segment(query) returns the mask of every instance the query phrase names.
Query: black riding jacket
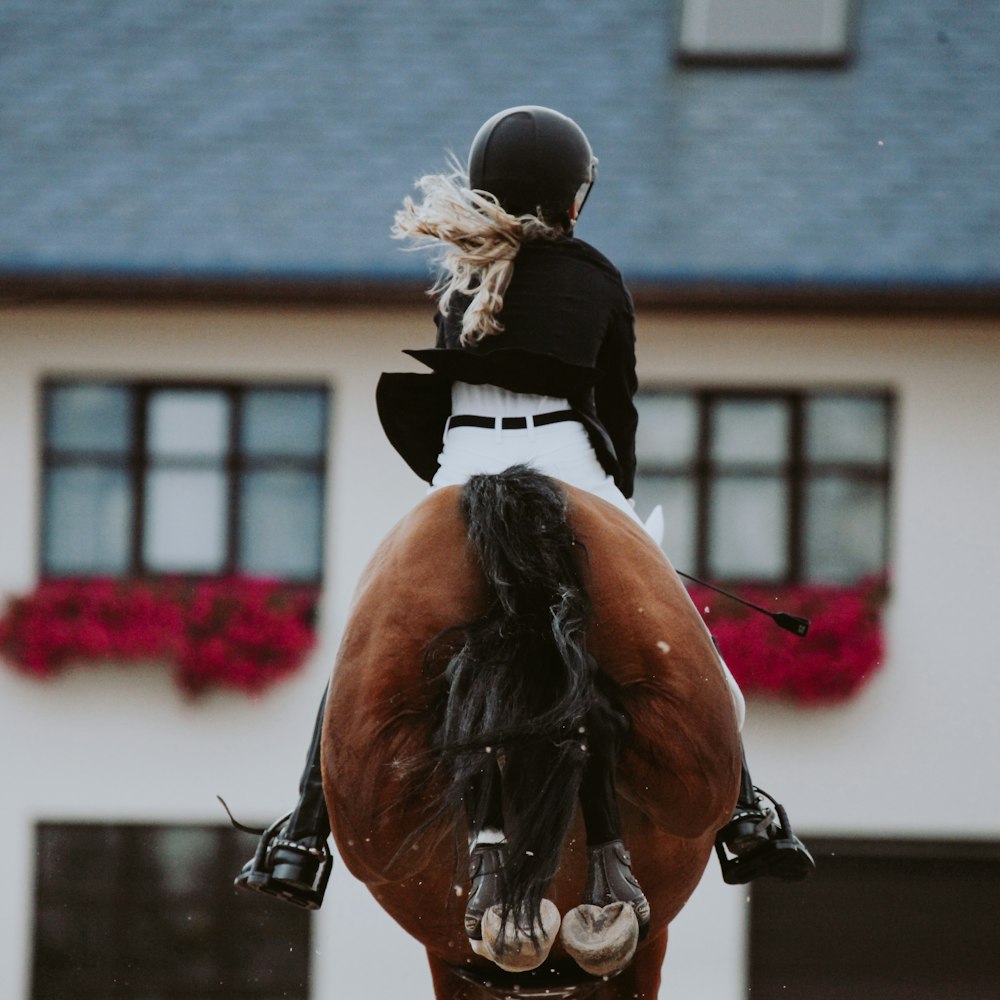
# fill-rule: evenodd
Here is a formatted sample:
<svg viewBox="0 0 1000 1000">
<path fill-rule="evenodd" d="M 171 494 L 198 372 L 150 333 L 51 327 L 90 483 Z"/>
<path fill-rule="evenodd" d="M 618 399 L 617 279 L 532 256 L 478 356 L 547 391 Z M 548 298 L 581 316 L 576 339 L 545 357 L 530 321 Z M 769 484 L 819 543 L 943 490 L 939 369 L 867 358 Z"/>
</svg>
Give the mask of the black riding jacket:
<svg viewBox="0 0 1000 1000">
<path fill-rule="evenodd" d="M 494 384 L 510 391 L 566 398 L 586 429 L 600 462 L 627 498 L 632 496 L 635 469 L 636 393 L 634 307 L 620 273 L 609 260 L 585 242 L 568 236 L 528 242 L 520 249 L 498 319 L 505 329 L 471 347 L 460 346 L 461 319 L 469 300 L 456 295 L 447 316 L 437 313 L 437 337 L 434 349 L 404 351 L 432 369 L 430 374 L 392 373 L 381 376 L 377 391 L 378 412 L 387 437 L 411 468 L 429 483 L 437 470 L 445 423 L 451 411 L 450 383 Z"/>
</svg>

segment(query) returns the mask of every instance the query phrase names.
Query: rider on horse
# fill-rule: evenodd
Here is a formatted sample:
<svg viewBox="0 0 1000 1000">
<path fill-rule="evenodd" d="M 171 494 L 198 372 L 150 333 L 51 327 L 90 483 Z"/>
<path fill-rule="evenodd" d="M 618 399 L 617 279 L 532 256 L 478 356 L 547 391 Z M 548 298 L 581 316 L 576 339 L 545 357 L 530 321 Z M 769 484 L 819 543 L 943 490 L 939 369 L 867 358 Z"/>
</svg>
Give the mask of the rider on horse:
<svg viewBox="0 0 1000 1000">
<path fill-rule="evenodd" d="M 413 470 L 434 489 L 464 483 L 477 473 L 497 473 L 521 463 L 600 497 L 638 522 L 630 500 L 635 470 L 636 392 L 634 309 L 619 271 L 602 255 L 572 232 L 595 179 L 597 162 L 584 132 L 570 119 L 548 108 L 529 106 L 504 110 L 484 123 L 472 143 L 467 170 L 420 178 L 421 203 L 407 198 L 395 221 L 394 235 L 442 248 L 435 348 L 406 352 L 430 368 L 429 374 L 384 374 L 377 391 L 378 411 L 388 438 Z M 266 831 L 254 856 L 235 883 L 314 909 L 321 904 L 329 872 L 328 821 L 320 771 L 321 706 L 295 811 Z M 725 882 L 738 885 L 764 875 L 795 881 L 812 873 L 814 860 L 792 831 L 784 809 L 753 785 L 744 760 L 741 788 L 733 817 L 717 834 L 716 846 Z M 633 906 L 641 926 L 649 921 L 648 907 L 624 845 L 615 789 L 615 751 L 590 759 L 578 794 L 587 834 L 589 874 L 585 900 L 599 905 L 619 901 Z M 499 899 L 506 844 L 498 770 L 471 784 L 466 798 L 471 889 L 466 912 L 466 933 L 476 942 L 483 913 Z M 743 699 L 727 671 L 737 716 L 742 721 Z"/>
</svg>

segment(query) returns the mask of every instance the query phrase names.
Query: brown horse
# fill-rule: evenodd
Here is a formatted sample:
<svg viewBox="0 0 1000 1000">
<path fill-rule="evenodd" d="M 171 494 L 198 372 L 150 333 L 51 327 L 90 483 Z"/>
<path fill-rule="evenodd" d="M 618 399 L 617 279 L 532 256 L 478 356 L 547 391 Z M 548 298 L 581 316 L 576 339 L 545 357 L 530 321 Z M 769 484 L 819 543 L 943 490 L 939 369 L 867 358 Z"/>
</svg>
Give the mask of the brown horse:
<svg viewBox="0 0 1000 1000">
<path fill-rule="evenodd" d="M 324 787 L 335 841 L 344 862 L 394 920 L 426 947 L 437 1000 L 481 1000 L 500 997 L 656 998 L 669 925 L 693 891 L 712 851 L 715 831 L 732 815 L 740 777 L 740 743 L 732 700 L 708 632 L 667 560 L 641 527 L 602 500 L 566 486 L 564 516 L 589 601 L 584 641 L 631 723 L 620 752 L 617 779 L 624 838 L 632 854 L 632 866 L 652 907 L 650 928 L 628 965 L 611 977 L 585 973 L 557 941 L 546 961 L 532 973 L 508 973 L 472 951 L 462 923 L 468 888 L 455 846 L 465 837 L 464 815 L 438 806 L 448 795 L 450 756 L 433 752 L 441 730 L 446 671 L 454 645 L 438 637 L 462 633 L 454 627 L 481 619 L 510 580 L 490 579 L 459 487 L 434 492 L 395 527 L 376 552 L 361 581 L 331 681 L 323 734 Z M 559 858 L 558 871 L 546 893 L 561 915 L 580 904 L 586 873 L 585 835 L 578 815 L 563 830 L 554 824 L 548 849 Z M 518 511 L 516 498 L 491 531 L 532 532 L 532 511 Z M 531 543 L 541 548 L 552 543 L 539 531 Z"/>
</svg>

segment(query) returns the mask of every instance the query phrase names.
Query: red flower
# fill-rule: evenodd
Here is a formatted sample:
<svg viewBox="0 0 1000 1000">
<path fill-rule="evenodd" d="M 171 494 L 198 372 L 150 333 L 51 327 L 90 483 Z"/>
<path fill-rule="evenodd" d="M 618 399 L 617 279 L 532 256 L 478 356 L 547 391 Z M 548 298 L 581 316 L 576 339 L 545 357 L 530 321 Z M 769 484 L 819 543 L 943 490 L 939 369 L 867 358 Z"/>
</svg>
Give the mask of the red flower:
<svg viewBox="0 0 1000 1000">
<path fill-rule="evenodd" d="M 186 693 L 197 694 L 217 686 L 256 693 L 299 669 L 314 644 L 317 590 L 257 578 L 238 577 L 203 581 L 55 580 L 42 582 L 32 594 L 11 601 L 0 623 L 0 652 L 17 667 L 36 677 L 49 677 L 78 662 L 163 660 L 173 664 L 176 681 Z M 880 610 L 885 598 L 885 581 L 878 579 L 847 587 L 805 585 L 783 588 L 746 587 L 740 595 L 761 606 L 811 618 L 810 635 L 801 639 L 777 628 L 772 621 L 705 588 L 691 587 L 691 596 L 716 639 L 729 667 L 745 692 L 785 698 L 802 704 L 840 701 L 856 693 L 882 664 L 883 650 Z"/>
<path fill-rule="evenodd" d="M 214 686 L 257 692 L 299 668 L 315 643 L 314 620 L 318 591 L 310 587 L 296 587 L 270 580 L 236 577 L 194 582 L 179 580 L 143 581 L 99 579 L 45 581 L 31 594 L 11 601 L 0 623 L 0 651 L 17 667 L 34 676 L 49 677 L 75 662 L 166 660 L 174 665 L 176 680 L 183 690 L 194 695 Z"/>
<path fill-rule="evenodd" d="M 780 588 L 748 587 L 740 589 L 740 596 L 765 608 L 785 611 L 811 619 L 809 634 L 803 639 L 779 629 L 765 616 L 739 605 L 703 587 L 691 586 L 691 597 L 717 641 L 728 666 L 744 692 L 781 697 L 801 703 L 827 703 L 845 699 L 856 693 L 880 666 L 884 655 L 880 610 L 887 592 L 884 579 L 869 579 L 848 587 L 804 585 Z"/>
</svg>

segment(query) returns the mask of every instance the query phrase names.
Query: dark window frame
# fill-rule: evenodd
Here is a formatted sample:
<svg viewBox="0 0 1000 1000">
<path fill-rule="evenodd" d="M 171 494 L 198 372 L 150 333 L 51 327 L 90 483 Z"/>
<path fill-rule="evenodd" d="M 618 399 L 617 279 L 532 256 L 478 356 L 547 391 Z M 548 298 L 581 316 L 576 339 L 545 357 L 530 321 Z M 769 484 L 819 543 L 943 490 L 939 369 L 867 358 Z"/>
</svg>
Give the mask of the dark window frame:
<svg viewBox="0 0 1000 1000">
<path fill-rule="evenodd" d="M 40 579 L 59 579 L 108 574 L 66 573 L 50 570 L 46 563 L 46 540 L 50 531 L 46 478 L 50 469 L 61 467 L 98 467 L 123 470 L 127 477 L 132 505 L 129 527 L 129 559 L 121 578 L 153 578 L 178 575 L 192 579 L 209 579 L 238 574 L 239 526 L 243 493 L 239 483 L 245 472 L 271 469 L 304 471 L 316 474 L 320 488 L 320 514 L 317 543 L 323 553 L 326 535 L 325 510 L 330 443 L 328 426 L 333 394 L 330 384 L 319 381 L 197 379 L 132 379 L 111 377 L 55 376 L 42 380 L 39 406 L 41 413 L 41 457 L 39 491 L 41 513 L 38 520 L 37 559 Z M 190 572 L 165 574 L 145 567 L 143 555 L 147 472 L 155 466 L 168 467 L 170 460 L 154 460 L 146 443 L 150 399 L 159 391 L 186 392 L 220 392 L 226 397 L 231 415 L 226 455 L 220 460 L 188 457 L 176 463 L 186 468 L 219 468 L 227 482 L 227 499 L 223 532 L 225 556 L 218 572 Z M 50 445 L 51 391 L 60 386 L 87 386 L 126 387 L 131 409 L 132 438 L 125 452 L 114 455 L 98 451 L 63 451 Z M 240 446 L 245 395 L 256 390 L 322 393 L 324 417 L 320 450 L 316 456 L 289 455 L 247 455 Z M 289 579 L 291 585 L 323 586 L 324 560 L 320 557 L 316 575 Z"/>
<path fill-rule="evenodd" d="M 788 552 L 786 571 L 781 578 L 725 577 L 726 583 L 786 586 L 810 582 L 805 573 L 805 489 L 810 476 L 831 475 L 857 482 L 873 482 L 881 486 L 883 507 L 882 567 L 888 567 L 891 550 L 889 525 L 891 513 L 896 412 L 895 394 L 888 388 L 841 385 L 798 387 L 749 387 L 736 385 L 698 386 L 660 382 L 642 386 L 639 396 L 684 395 L 695 401 L 698 419 L 694 459 L 687 463 L 650 462 L 638 457 L 637 478 L 645 474 L 688 478 L 692 482 L 695 499 L 694 566 L 686 571 L 700 577 L 723 579 L 710 571 L 711 485 L 723 474 L 770 477 L 778 472 L 788 491 L 788 519 L 786 525 Z M 808 401 L 818 397 L 837 397 L 878 400 L 886 406 L 886 458 L 882 463 L 810 460 L 805 452 L 805 410 Z M 779 463 L 716 463 L 711 457 L 713 404 L 730 401 L 781 401 L 789 407 L 789 439 L 786 461 Z"/>
</svg>

